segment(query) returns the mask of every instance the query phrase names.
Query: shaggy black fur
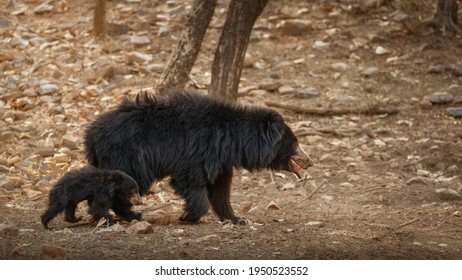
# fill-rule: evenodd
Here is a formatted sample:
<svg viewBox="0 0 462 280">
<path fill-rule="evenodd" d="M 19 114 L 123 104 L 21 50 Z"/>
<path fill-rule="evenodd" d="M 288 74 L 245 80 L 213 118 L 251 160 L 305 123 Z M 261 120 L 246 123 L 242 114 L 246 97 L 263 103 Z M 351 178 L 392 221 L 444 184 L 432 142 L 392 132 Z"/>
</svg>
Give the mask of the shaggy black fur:
<svg viewBox="0 0 462 280">
<path fill-rule="evenodd" d="M 87 199 L 89 206 L 89 211 L 92 215 L 94 220 L 98 220 L 103 216 L 110 224 L 112 221 L 112 217 L 108 212 L 109 209 L 113 209 L 114 213 L 128 221 L 141 218 L 141 214 L 133 212 L 131 208 L 133 204 L 129 201 L 133 196 L 137 196 L 139 191 L 137 183 L 132 178 L 122 171 L 116 171 L 100 170 L 90 166 L 86 166 L 78 170 L 74 170 L 67 173 L 58 181 L 49 194 L 49 206 L 45 213 L 41 216 L 42 223 L 46 229 L 50 220 L 63 211 L 65 214 L 65 221 L 73 223 L 80 221 L 82 219 L 75 216 L 75 211 L 78 203 Z"/>
<path fill-rule="evenodd" d="M 87 128 L 85 139 L 85 154 L 89 163 L 99 168 L 123 170 L 137 181 L 141 194 L 146 194 L 153 181 L 170 175 L 172 188 L 186 200 L 185 212 L 181 218 L 182 221 L 195 222 L 207 213 L 210 205 L 221 220 L 229 219 L 236 224 L 239 220 L 234 214 L 230 202 L 230 191 L 233 168 L 244 168 L 250 171 L 265 168 L 291 171 L 298 174 L 297 170 L 313 165 L 310 159 L 303 164 L 294 165 L 291 159 L 297 155 L 297 139 L 278 113 L 265 108 L 245 107 L 222 102 L 206 96 L 191 92 L 181 91 L 174 91 L 162 96 L 154 97 L 144 94 L 138 95 L 136 100 L 125 99 L 119 107 L 112 111 L 103 114 Z"/>
</svg>

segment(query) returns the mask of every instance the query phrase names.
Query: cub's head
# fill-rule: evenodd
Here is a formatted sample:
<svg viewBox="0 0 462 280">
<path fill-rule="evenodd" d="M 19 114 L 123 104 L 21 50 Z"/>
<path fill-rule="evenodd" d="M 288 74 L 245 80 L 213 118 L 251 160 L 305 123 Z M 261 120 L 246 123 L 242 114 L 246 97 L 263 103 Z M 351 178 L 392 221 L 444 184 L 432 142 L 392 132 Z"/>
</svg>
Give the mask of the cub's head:
<svg viewBox="0 0 462 280">
<path fill-rule="evenodd" d="M 119 182 L 119 183 L 115 188 L 119 197 L 125 200 L 130 200 L 134 202 L 142 201 L 141 200 L 139 192 L 139 187 L 136 181 L 130 176 L 124 172 L 116 170 L 116 175 L 120 177 Z"/>
</svg>

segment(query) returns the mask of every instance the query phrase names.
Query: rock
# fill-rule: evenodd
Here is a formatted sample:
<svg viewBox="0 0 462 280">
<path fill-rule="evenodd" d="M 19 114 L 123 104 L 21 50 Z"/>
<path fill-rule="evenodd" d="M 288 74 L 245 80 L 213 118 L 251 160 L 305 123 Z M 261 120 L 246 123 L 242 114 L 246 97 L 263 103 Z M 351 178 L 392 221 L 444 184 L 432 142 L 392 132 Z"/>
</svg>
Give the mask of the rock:
<svg viewBox="0 0 462 280">
<path fill-rule="evenodd" d="M 67 253 L 65 249 L 63 248 L 51 245 L 46 244 L 41 246 L 42 253 L 43 259 L 60 260 L 58 259 L 63 260 L 67 258 Z"/>
<path fill-rule="evenodd" d="M 130 42 L 136 46 L 140 47 L 141 46 L 149 45 L 151 42 L 148 36 L 140 36 L 134 35 L 130 37 Z"/>
<path fill-rule="evenodd" d="M 330 65 L 331 69 L 335 71 L 343 72 L 347 70 L 349 69 L 347 68 L 349 68 L 347 64 L 342 62 L 336 62 L 338 63 L 334 63 Z"/>
<path fill-rule="evenodd" d="M 323 227 L 324 225 L 324 223 L 319 221 L 311 221 L 304 224 L 307 226 L 312 226 Z"/>
<path fill-rule="evenodd" d="M 0 19 L 0 28 L 7 28 L 12 26 L 12 22 L 6 19 Z"/>
<path fill-rule="evenodd" d="M 291 94 L 295 92 L 295 88 L 291 87 L 293 86 L 286 85 L 284 85 L 279 88 L 278 89 L 279 93 L 284 94 Z"/>
<path fill-rule="evenodd" d="M 462 76 L 462 64 L 454 64 L 451 68 L 452 72 L 454 76 L 458 77 Z"/>
<path fill-rule="evenodd" d="M 35 152 L 35 154 L 39 155 L 43 157 L 47 157 L 52 156 L 55 154 L 55 151 L 53 147 L 49 146 L 45 146 L 43 147 L 39 147 Z"/>
<path fill-rule="evenodd" d="M 141 64 L 147 62 L 149 62 L 153 60 L 153 56 L 151 55 L 139 52 L 130 52 L 127 56 L 127 60 L 128 64 L 132 64 L 135 63 Z"/>
<path fill-rule="evenodd" d="M 322 41 L 316 40 L 313 45 L 313 48 L 317 50 L 322 50 L 327 48 L 331 44 Z"/>
<path fill-rule="evenodd" d="M 221 242 L 221 237 L 215 234 L 211 234 L 195 239 L 196 244 L 197 243 L 200 243 L 204 245 L 215 246 L 219 245 Z"/>
<path fill-rule="evenodd" d="M 43 198 L 44 196 L 44 194 L 42 192 L 30 189 L 23 189 L 24 193 L 27 195 L 28 199 L 32 201 L 36 201 Z"/>
<path fill-rule="evenodd" d="M 430 65 L 428 69 L 427 68 L 427 73 L 435 74 L 439 74 L 445 72 L 447 68 L 446 66 L 441 64 L 436 64 L 438 65 Z"/>
<path fill-rule="evenodd" d="M 260 89 L 270 91 L 274 91 L 281 87 L 281 83 L 280 81 L 268 80 L 264 80 L 258 85 L 258 89 Z"/>
<path fill-rule="evenodd" d="M 78 148 L 79 146 L 79 138 L 75 136 L 71 135 L 64 135 L 62 138 L 62 145 L 69 148 L 69 149 L 74 150 Z"/>
<path fill-rule="evenodd" d="M 7 164 L 8 166 L 12 166 L 21 161 L 21 157 L 17 155 L 18 156 L 13 156 L 8 158 L 7 160 Z"/>
<path fill-rule="evenodd" d="M 436 92 L 432 94 L 424 97 L 424 98 L 429 101 L 433 104 L 445 104 L 453 102 L 454 98 L 454 97 L 451 93 L 447 92 Z"/>
<path fill-rule="evenodd" d="M 296 188 L 296 185 L 294 183 L 288 182 L 290 183 L 286 183 L 281 189 L 281 190 L 285 190 L 294 189 Z"/>
<path fill-rule="evenodd" d="M 285 20 L 280 26 L 281 30 L 284 35 L 288 35 L 295 36 L 304 34 L 311 30 L 312 30 L 312 22 L 308 20 Z"/>
<path fill-rule="evenodd" d="M 43 83 L 45 84 L 40 84 L 38 91 L 39 95 L 50 95 L 58 91 L 59 90 L 59 86 L 55 84 Z"/>
<path fill-rule="evenodd" d="M 390 51 L 380 46 L 379 46 L 375 49 L 375 53 L 378 55 L 382 55 L 389 54 L 390 52 Z"/>
<path fill-rule="evenodd" d="M 51 5 L 47 3 L 44 3 L 36 7 L 33 11 L 36 14 L 41 14 L 48 13 L 52 11 L 54 7 Z"/>
<path fill-rule="evenodd" d="M 21 47 L 27 47 L 29 45 L 29 41 L 25 39 L 17 37 L 13 37 L 10 42 L 10 46 L 14 48 Z M 7 81 L 11 83 L 11 82 L 7 80 Z"/>
<path fill-rule="evenodd" d="M 147 222 L 143 221 L 144 222 L 136 222 L 125 230 L 129 234 L 146 234 L 153 233 L 154 231 L 151 224 Z"/>
<path fill-rule="evenodd" d="M 171 30 L 170 29 L 168 26 L 160 26 L 158 31 L 157 34 L 158 37 L 162 37 L 168 35 L 168 32 L 169 34 Z"/>
<path fill-rule="evenodd" d="M 424 98 L 424 100 L 423 98 L 419 104 L 420 108 L 424 110 L 428 110 L 432 108 L 432 103 L 428 100 Z"/>
<path fill-rule="evenodd" d="M 24 256 L 26 254 L 26 250 L 25 250 L 24 246 L 20 246 L 20 245 L 16 247 L 12 250 L 11 254 L 14 256 L 21 257 L 19 256 Z"/>
<path fill-rule="evenodd" d="M 446 108 L 447 113 L 451 116 L 455 118 L 462 118 L 462 107 L 448 107 L 450 108 Z"/>
<path fill-rule="evenodd" d="M 14 235 L 18 235 L 19 231 L 19 229 L 14 224 L 6 223 L 1 223 L 0 226 L 0 236 L 6 236 L 10 235 L 10 236 Z"/>
<path fill-rule="evenodd" d="M 440 188 L 436 190 L 436 193 L 441 200 L 449 201 L 454 200 L 460 200 L 462 199 L 462 195 L 460 194 L 456 191 L 452 189 L 446 188 Z"/>
<path fill-rule="evenodd" d="M 64 153 L 56 153 L 58 154 L 54 154 L 53 158 L 56 164 L 57 163 L 69 163 L 71 161 L 71 157 L 68 155 Z"/>
<path fill-rule="evenodd" d="M 364 76 L 369 77 L 374 75 L 378 73 L 378 68 L 376 67 L 369 67 L 365 69 L 360 73 Z"/>
<path fill-rule="evenodd" d="M 13 189 L 21 187 L 25 183 L 23 179 L 20 177 L 10 176 L 12 177 L 7 177 L 7 180 L 10 184 L 11 188 L 7 188 L 4 186 L 2 186 L 6 189 Z"/>
</svg>

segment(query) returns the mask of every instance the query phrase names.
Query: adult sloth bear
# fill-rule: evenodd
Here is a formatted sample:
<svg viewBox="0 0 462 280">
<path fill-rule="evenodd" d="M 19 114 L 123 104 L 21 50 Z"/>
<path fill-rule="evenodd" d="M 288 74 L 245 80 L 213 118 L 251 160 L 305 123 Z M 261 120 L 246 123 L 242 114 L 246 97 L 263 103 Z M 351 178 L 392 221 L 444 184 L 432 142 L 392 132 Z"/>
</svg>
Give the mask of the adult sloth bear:
<svg viewBox="0 0 462 280">
<path fill-rule="evenodd" d="M 180 220 L 187 222 L 196 222 L 208 212 L 210 202 L 214 211 L 222 221 L 228 219 L 235 223 L 242 221 L 233 212 L 230 202 L 230 192 L 233 168 L 244 168 L 250 171 L 265 168 L 294 172 L 300 179 L 299 170 L 312 166 L 312 162 L 308 155 L 301 150 L 294 134 L 277 112 L 264 108 L 246 107 L 220 101 L 197 93 L 179 90 L 169 92 L 161 96 L 138 95 L 135 100 L 126 99 L 114 110 L 102 114 L 87 129 L 85 139 L 85 155 L 90 164 L 103 169 L 116 169 L 124 171 L 137 181 L 141 194 L 146 194 L 152 182 L 170 175 L 172 188 L 186 201 L 185 211 Z"/>
</svg>

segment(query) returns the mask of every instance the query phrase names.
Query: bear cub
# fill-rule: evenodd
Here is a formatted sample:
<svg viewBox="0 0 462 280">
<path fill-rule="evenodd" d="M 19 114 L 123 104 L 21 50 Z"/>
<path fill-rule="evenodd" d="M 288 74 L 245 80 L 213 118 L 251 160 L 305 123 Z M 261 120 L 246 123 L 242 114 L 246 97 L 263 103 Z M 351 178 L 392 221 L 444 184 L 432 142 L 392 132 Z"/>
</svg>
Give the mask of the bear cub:
<svg viewBox="0 0 462 280">
<path fill-rule="evenodd" d="M 116 170 L 103 170 L 90 166 L 86 166 L 80 169 L 67 172 L 56 184 L 49 193 L 49 197 L 48 208 L 41 217 L 42 225 L 48 229 L 48 224 L 55 216 L 64 211 L 64 220 L 71 223 L 75 223 L 83 219 L 75 217 L 75 211 L 78 204 L 82 201 L 87 200 L 89 207 L 89 212 L 93 217 L 94 222 L 104 217 L 110 225 L 112 221 L 112 216 L 108 213 L 109 209 L 113 209 L 114 213 L 125 220 L 130 221 L 134 219 L 140 220 L 142 214 L 131 211 L 132 205 L 131 198 L 139 195 L 139 189 L 135 180 L 124 172 Z"/>
</svg>

